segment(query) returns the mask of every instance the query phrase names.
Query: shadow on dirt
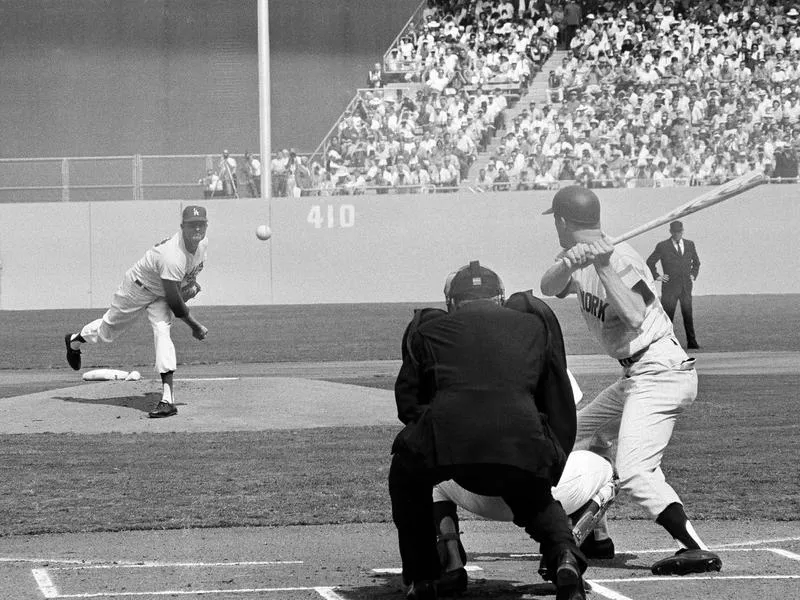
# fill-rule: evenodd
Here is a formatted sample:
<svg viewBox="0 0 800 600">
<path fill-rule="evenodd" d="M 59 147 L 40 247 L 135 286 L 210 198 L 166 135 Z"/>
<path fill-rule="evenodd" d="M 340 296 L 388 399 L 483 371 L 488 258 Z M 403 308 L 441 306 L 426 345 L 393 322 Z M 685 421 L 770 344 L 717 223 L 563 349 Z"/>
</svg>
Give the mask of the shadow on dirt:
<svg viewBox="0 0 800 600">
<path fill-rule="evenodd" d="M 551 583 L 542 581 L 536 572 L 539 557 L 531 558 L 530 578 L 527 582 L 504 579 L 488 579 L 471 572 L 467 591 L 460 598 L 468 599 L 519 600 L 535 597 L 555 597 L 557 588 Z M 344 595 L 350 600 L 390 600 L 404 597 L 405 591 L 400 575 L 373 575 L 374 584 L 349 588 L 341 588 Z M 639 559 L 638 555 L 631 553 L 620 553 L 612 560 L 594 560 L 589 563 L 592 570 L 607 568 L 649 572 L 649 567 L 628 563 L 629 561 Z M 510 559 L 512 555 L 508 553 L 480 553 L 481 562 L 504 561 Z M 591 586 L 587 584 L 587 592 L 591 592 Z M 514 556 L 514 560 L 520 560 L 520 556 Z"/>
<path fill-rule="evenodd" d="M 509 580 L 499 579 L 488 579 L 477 577 L 471 574 L 468 587 L 465 593 L 458 597 L 463 599 L 478 598 L 484 598 L 498 600 L 520 600 L 533 597 L 555 597 L 556 590 L 554 585 L 546 582 L 532 584 Z M 338 588 L 348 600 L 396 600 L 404 597 L 405 592 L 400 576 L 374 576 L 374 585 L 368 585 L 350 588 L 346 587 Z"/>
<path fill-rule="evenodd" d="M 132 409 L 144 412 L 149 412 L 157 405 L 161 398 L 161 392 L 151 392 L 143 395 L 114 397 L 93 399 L 75 397 L 55 396 L 54 399 L 72 403 L 92 405 L 105 405 Z M 182 406 L 184 403 L 177 402 L 176 406 Z"/>
<path fill-rule="evenodd" d="M 629 561 L 638 560 L 641 558 L 637 555 L 632 553 L 617 553 L 613 559 L 603 560 L 591 560 L 589 564 L 592 570 L 599 569 L 610 569 L 636 571 L 643 571 L 649 574 L 650 568 L 641 564 L 628 564 Z"/>
</svg>

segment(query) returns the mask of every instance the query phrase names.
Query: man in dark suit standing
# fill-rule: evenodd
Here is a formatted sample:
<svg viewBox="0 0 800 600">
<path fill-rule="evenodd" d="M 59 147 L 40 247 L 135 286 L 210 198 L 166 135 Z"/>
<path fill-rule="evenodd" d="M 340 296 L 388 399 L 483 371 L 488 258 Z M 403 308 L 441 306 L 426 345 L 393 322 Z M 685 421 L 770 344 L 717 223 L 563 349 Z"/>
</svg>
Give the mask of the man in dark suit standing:
<svg viewBox="0 0 800 600">
<path fill-rule="evenodd" d="M 417 310 L 402 340 L 402 365 L 394 387 L 398 416 L 405 426 L 393 442 L 389 484 L 393 518 L 397 531 L 408 600 L 431 600 L 466 589 L 466 572 L 460 569 L 461 582 L 447 579 L 458 572 L 441 573 L 433 514 L 432 489 L 437 483 L 451 479 L 473 493 L 503 497 L 513 513 L 514 522 L 540 544 L 542 556 L 556 583 L 558 600 L 585 600 L 583 577 L 587 561 L 575 543 L 564 507 L 552 498 L 551 487 L 557 483 L 576 438 L 576 415 L 560 324 L 548 306 L 528 292 L 515 294 L 505 303 L 503 284 L 497 274 L 474 261 L 449 276 L 444 287 L 448 311 L 432 308 Z"/>
<path fill-rule="evenodd" d="M 699 349 L 695 334 L 692 311 L 692 286 L 699 273 L 700 261 L 693 241 L 683 238 L 683 224 L 679 221 L 670 222 L 670 238 L 658 243 L 646 262 L 655 280 L 662 281 L 661 302 L 668 317 L 673 320 L 678 301 L 681 306 L 681 312 L 686 334 L 688 349 Z M 664 275 L 659 275 L 656 269 L 656 264 L 660 261 Z"/>
</svg>

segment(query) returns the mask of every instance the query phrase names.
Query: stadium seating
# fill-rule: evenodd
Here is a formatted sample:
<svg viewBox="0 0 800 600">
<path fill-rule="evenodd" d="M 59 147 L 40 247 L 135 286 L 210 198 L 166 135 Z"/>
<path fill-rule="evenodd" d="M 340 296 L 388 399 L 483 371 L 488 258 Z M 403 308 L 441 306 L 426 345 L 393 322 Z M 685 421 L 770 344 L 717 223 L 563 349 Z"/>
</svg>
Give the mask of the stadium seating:
<svg viewBox="0 0 800 600">
<path fill-rule="evenodd" d="M 590 187 L 628 187 L 719 184 L 753 167 L 762 168 L 775 179 L 793 181 L 797 176 L 797 148 L 800 141 L 800 30 L 798 10 L 771 1 L 753 10 L 723 2 L 715 14 L 706 4 L 668 3 L 642 4 L 635 12 L 630 3 L 607 2 L 587 16 L 563 53 L 554 53 L 560 30 L 546 11 L 514 13 L 514 4 L 497 2 L 466 3 L 447 0 L 429 0 L 384 55 L 384 87 L 360 91 L 305 168 L 311 175 L 301 193 L 387 193 L 447 191 L 467 186 L 474 190 L 549 189 L 577 181 Z"/>
</svg>

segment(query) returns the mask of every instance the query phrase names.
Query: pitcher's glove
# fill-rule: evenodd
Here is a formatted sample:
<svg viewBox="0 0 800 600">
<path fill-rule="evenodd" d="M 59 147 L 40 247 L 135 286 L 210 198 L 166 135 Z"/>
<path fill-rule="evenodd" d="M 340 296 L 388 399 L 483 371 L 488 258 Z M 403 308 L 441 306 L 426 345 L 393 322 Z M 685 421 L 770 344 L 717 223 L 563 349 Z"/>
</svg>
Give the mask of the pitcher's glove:
<svg viewBox="0 0 800 600">
<path fill-rule="evenodd" d="M 182 298 L 185 302 L 195 297 L 201 290 L 201 286 L 195 281 L 189 282 L 181 288 L 181 294 Z"/>
</svg>

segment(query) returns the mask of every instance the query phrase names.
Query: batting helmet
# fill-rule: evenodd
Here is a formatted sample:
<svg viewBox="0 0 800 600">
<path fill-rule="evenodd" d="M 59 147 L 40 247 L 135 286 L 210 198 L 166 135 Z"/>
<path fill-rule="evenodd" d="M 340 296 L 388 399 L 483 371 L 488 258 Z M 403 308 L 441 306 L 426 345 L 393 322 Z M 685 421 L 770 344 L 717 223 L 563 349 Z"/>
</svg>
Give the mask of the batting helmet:
<svg viewBox="0 0 800 600">
<path fill-rule="evenodd" d="M 562 188 L 554 195 L 551 208 L 541 214 L 553 214 L 578 225 L 596 225 L 600 220 L 600 201 L 594 192 L 581 186 L 574 185 Z"/>
<path fill-rule="evenodd" d="M 476 260 L 447 276 L 444 288 L 444 293 L 448 309 L 463 301 L 470 300 L 486 299 L 499 297 L 502 303 L 504 299 L 504 286 L 499 276 L 493 271 L 483 266 Z"/>
</svg>

